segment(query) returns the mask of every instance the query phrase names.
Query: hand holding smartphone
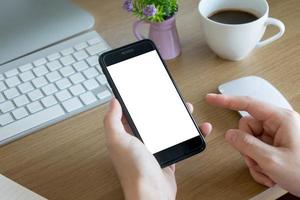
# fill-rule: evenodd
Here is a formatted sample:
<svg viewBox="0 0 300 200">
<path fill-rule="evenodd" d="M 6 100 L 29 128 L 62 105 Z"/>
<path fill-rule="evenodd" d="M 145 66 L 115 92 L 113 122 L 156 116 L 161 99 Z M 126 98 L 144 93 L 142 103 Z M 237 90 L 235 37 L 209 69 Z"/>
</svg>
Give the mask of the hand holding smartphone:
<svg viewBox="0 0 300 200">
<path fill-rule="evenodd" d="M 162 168 L 167 166 L 205 150 L 205 142 L 197 125 L 188 110 L 179 92 L 164 63 L 155 47 L 154 43 L 149 40 L 143 40 L 132 44 L 107 52 L 101 55 L 99 59 L 100 64 L 116 97 L 122 106 L 123 112 L 133 132 L 145 145 L 158 161 Z"/>
</svg>

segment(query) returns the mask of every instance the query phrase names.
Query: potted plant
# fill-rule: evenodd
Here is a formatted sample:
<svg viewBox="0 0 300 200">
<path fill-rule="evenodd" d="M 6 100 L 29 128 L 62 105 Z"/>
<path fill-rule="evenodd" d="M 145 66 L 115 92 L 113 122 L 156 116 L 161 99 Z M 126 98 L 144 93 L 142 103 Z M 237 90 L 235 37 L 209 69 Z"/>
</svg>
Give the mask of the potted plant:
<svg viewBox="0 0 300 200">
<path fill-rule="evenodd" d="M 123 8 L 127 11 L 138 17 L 139 21 L 135 22 L 133 26 L 133 31 L 137 39 L 140 40 L 145 38 L 140 34 L 139 29 L 142 24 L 150 24 L 149 33 L 149 38 L 155 43 L 158 48 L 163 59 L 167 60 L 172 59 L 176 57 L 180 54 L 180 46 L 178 34 L 176 26 L 175 16 L 178 10 L 178 5 L 177 0 L 125 0 L 123 4 Z"/>
</svg>

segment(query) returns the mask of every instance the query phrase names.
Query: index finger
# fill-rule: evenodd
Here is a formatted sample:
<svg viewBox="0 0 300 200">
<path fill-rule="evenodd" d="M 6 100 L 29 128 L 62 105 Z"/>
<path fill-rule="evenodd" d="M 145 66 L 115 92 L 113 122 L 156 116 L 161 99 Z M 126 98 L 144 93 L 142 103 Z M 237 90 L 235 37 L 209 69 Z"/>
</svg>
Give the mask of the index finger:
<svg viewBox="0 0 300 200">
<path fill-rule="evenodd" d="M 258 120 L 260 120 L 264 121 L 268 119 L 273 115 L 278 113 L 279 109 L 274 106 L 271 105 L 254 99 L 250 97 L 242 96 L 232 96 L 217 94 L 209 94 L 206 96 L 206 100 L 209 104 L 229 109 L 237 111 L 246 111 L 253 117 Z"/>
</svg>

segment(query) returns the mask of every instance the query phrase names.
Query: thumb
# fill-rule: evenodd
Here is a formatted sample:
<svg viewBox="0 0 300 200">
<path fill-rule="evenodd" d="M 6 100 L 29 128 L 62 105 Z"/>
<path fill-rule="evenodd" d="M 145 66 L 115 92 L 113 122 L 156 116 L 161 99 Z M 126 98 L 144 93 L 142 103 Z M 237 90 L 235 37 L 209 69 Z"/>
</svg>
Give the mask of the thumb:
<svg viewBox="0 0 300 200">
<path fill-rule="evenodd" d="M 273 147 L 263 142 L 257 138 L 250 134 L 237 129 L 232 129 L 226 132 L 225 138 L 233 147 L 244 155 L 248 156 L 253 159 L 257 162 L 260 163 L 260 162 L 264 162 L 273 151 Z"/>
<path fill-rule="evenodd" d="M 125 133 L 125 130 L 122 121 L 121 122 L 122 116 L 122 110 L 120 105 L 118 101 L 115 98 L 111 100 L 109 107 L 109 109 L 104 119 L 104 125 L 106 137 L 109 139 L 111 138 L 120 137 Z"/>
</svg>

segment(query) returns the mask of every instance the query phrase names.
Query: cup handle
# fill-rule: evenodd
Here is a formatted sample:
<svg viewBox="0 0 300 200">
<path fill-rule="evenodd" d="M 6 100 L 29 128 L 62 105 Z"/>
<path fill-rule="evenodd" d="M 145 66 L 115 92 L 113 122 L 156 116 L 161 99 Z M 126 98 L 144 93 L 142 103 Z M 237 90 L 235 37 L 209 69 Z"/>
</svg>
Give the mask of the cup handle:
<svg viewBox="0 0 300 200">
<path fill-rule="evenodd" d="M 147 23 L 143 20 L 138 20 L 140 21 L 136 21 L 133 25 L 133 32 L 137 40 L 142 40 L 146 38 L 141 34 L 140 34 L 139 30 L 142 24 L 143 25 Z"/>
<path fill-rule="evenodd" d="M 274 25 L 272 26 L 277 26 L 279 28 L 279 32 L 273 36 L 265 40 L 258 42 L 259 43 L 255 46 L 258 48 L 262 47 L 273 42 L 274 41 L 278 39 L 283 35 L 285 31 L 285 27 L 283 23 L 279 20 L 272 18 L 268 18 L 265 23 L 265 26 Z"/>
</svg>

